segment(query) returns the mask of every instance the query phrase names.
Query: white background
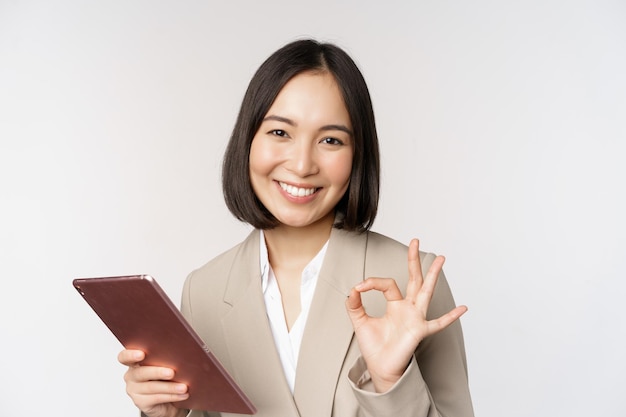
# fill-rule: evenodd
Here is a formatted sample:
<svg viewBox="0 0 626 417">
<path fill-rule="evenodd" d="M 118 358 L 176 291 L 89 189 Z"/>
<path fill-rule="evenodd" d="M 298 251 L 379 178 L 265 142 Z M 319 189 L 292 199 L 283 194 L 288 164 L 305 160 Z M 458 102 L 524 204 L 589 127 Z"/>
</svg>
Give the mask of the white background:
<svg viewBox="0 0 626 417">
<path fill-rule="evenodd" d="M 187 273 L 242 239 L 250 229 L 234 220 L 225 209 L 220 188 L 220 161 L 245 88 L 256 67 L 274 50 L 293 39 L 309 36 L 338 43 L 356 59 L 369 84 L 376 111 L 382 150 L 383 187 L 379 218 L 374 229 L 404 242 L 419 236 L 423 249 L 447 255 L 446 270 L 457 301 L 471 308 L 463 320 L 476 416 L 495 417 L 626 415 L 624 392 L 626 328 L 622 305 L 626 297 L 625 273 L 626 41 L 626 4 L 622 1 L 438 1 L 391 2 L 321 0 L 304 4 L 285 1 L 22 1 L 0 0 L 0 415 L 105 416 L 137 415 L 121 382 L 124 368 L 115 361 L 120 345 L 72 288 L 74 277 L 152 273 L 176 302 Z"/>
</svg>

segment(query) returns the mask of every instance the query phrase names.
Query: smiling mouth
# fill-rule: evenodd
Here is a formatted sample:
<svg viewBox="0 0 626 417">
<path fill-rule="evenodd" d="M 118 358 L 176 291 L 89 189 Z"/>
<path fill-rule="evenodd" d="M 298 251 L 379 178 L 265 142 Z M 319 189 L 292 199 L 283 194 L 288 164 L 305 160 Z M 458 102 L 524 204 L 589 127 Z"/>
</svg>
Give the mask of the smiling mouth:
<svg viewBox="0 0 626 417">
<path fill-rule="evenodd" d="M 309 196 L 316 192 L 320 188 L 302 188 L 293 186 L 282 182 L 278 182 L 281 188 L 290 195 L 294 197 L 304 197 Z"/>
</svg>

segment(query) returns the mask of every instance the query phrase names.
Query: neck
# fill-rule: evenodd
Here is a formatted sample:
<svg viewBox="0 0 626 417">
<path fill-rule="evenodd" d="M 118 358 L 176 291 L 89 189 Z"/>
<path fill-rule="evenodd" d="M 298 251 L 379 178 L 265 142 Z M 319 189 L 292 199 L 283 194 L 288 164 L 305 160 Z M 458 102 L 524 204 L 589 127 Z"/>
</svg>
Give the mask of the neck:
<svg viewBox="0 0 626 417">
<path fill-rule="evenodd" d="M 264 230 L 265 240 L 268 248 L 269 260 L 272 267 L 277 267 L 280 265 L 301 265 L 302 269 L 321 249 L 328 240 L 331 232 L 334 221 L 334 215 L 330 215 L 313 224 L 303 227 L 291 227 L 284 225 L 280 225 L 272 229 Z"/>
</svg>

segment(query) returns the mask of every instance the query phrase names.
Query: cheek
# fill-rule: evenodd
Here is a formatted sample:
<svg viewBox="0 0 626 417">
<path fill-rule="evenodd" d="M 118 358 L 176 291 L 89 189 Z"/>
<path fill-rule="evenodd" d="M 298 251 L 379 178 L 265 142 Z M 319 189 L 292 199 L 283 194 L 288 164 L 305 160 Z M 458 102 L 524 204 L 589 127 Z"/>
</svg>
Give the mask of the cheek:
<svg viewBox="0 0 626 417">
<path fill-rule="evenodd" d="M 348 155 L 343 155 L 337 158 L 333 165 L 332 170 L 335 181 L 338 185 L 340 184 L 347 187 L 350 179 L 352 167 L 352 154 Z"/>
<path fill-rule="evenodd" d="M 251 145 L 249 160 L 250 173 L 253 174 L 257 173 L 258 174 L 264 173 L 269 167 L 271 158 L 267 151 L 267 147 L 260 146 L 259 141 L 255 138 Z"/>
</svg>

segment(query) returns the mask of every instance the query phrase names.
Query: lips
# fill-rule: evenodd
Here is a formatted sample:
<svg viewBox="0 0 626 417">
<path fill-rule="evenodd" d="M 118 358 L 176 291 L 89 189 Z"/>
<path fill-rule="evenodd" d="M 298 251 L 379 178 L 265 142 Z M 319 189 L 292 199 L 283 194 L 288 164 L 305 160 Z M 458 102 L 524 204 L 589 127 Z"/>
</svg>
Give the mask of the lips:
<svg viewBox="0 0 626 417">
<path fill-rule="evenodd" d="M 283 182 L 278 182 L 281 188 L 290 195 L 294 197 L 304 197 L 309 196 L 316 192 L 320 188 L 302 188 L 287 184 Z"/>
</svg>

